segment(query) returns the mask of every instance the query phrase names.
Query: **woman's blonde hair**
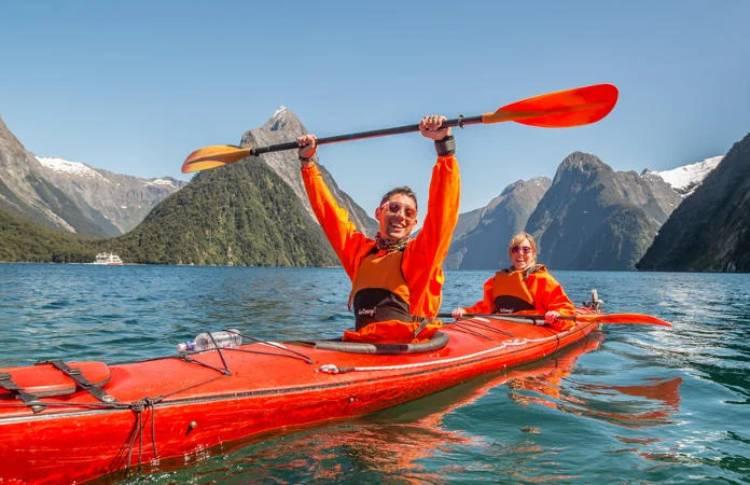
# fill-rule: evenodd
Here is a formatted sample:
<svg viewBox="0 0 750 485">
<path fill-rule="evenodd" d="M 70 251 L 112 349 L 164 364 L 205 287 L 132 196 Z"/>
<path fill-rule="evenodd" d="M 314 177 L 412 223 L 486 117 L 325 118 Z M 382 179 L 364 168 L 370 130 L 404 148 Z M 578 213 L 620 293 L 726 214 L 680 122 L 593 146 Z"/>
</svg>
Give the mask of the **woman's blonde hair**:
<svg viewBox="0 0 750 485">
<path fill-rule="evenodd" d="M 533 257 L 532 264 L 536 264 L 536 258 L 538 253 L 536 240 L 532 235 L 526 232 L 519 232 L 512 237 L 509 243 L 508 248 L 508 254 L 509 258 L 512 258 L 512 250 L 514 246 L 519 246 L 524 240 L 528 240 L 533 252 Z"/>
</svg>

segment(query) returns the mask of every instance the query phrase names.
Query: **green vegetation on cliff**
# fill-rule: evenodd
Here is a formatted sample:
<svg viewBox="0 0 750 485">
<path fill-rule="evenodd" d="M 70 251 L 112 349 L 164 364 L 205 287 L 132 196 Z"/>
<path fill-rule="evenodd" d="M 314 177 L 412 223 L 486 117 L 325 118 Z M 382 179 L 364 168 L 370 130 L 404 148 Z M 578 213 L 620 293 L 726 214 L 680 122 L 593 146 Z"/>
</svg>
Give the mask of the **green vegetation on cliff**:
<svg viewBox="0 0 750 485">
<path fill-rule="evenodd" d="M 49 229 L 21 219 L 0 209 L 0 261 L 7 262 L 92 262 L 97 251 L 94 247 L 93 241 L 88 241 L 70 233 Z"/>
<path fill-rule="evenodd" d="M 316 266 L 337 264 L 336 258 L 320 230 L 310 218 L 290 187 L 260 159 L 251 158 L 240 163 L 220 169 L 199 174 L 191 183 L 159 204 L 140 225 L 128 234 L 108 241 L 107 248 L 119 254 L 127 262 L 185 264 L 253 265 L 282 266 Z"/>
</svg>

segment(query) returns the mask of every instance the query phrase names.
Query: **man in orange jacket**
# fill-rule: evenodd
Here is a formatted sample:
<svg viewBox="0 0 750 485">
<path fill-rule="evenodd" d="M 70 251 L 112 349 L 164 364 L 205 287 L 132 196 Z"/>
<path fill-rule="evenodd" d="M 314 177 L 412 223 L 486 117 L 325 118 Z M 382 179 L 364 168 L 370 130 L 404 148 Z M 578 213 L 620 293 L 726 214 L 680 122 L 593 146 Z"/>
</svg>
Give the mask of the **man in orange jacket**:
<svg viewBox="0 0 750 485">
<path fill-rule="evenodd" d="M 441 324 L 433 320 L 437 314 L 441 303 L 444 279 L 442 263 L 447 253 L 458 217 L 460 190 L 460 177 L 458 163 L 454 155 L 455 143 L 449 127 L 442 127 L 445 116 L 424 116 L 419 125 L 421 134 L 435 142 L 437 160 L 434 166 L 429 191 L 428 209 L 422 228 L 416 237 L 409 238 L 417 224 L 418 208 L 416 196 L 409 187 L 396 187 L 385 194 L 374 213 L 380 228 L 374 239 L 358 231 L 345 210 L 339 206 L 326 185 L 313 159 L 317 144 L 315 135 L 305 135 L 298 139 L 302 178 L 313 210 L 335 252 L 352 282 L 349 304 L 354 312 L 356 321 L 355 330 L 346 330 L 344 340 L 363 342 L 411 342 L 429 339 Z"/>
</svg>

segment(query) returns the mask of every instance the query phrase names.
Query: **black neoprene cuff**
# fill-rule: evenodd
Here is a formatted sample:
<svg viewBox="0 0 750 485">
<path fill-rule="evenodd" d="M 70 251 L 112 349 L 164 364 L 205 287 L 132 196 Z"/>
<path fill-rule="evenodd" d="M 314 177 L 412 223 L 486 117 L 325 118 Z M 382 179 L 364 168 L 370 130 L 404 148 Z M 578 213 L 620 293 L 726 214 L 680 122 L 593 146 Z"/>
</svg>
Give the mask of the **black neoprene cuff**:
<svg viewBox="0 0 750 485">
<path fill-rule="evenodd" d="M 438 156 L 454 155 L 456 147 L 455 138 L 452 136 L 447 136 L 440 140 L 435 140 L 435 148 Z"/>
</svg>

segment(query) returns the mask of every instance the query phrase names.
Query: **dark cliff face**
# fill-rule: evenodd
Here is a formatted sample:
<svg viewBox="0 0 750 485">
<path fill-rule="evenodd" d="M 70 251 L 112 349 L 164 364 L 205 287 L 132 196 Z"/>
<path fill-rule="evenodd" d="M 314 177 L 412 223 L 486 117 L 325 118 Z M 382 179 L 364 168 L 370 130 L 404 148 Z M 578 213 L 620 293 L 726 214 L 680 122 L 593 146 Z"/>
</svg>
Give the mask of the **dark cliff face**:
<svg viewBox="0 0 750 485">
<path fill-rule="evenodd" d="M 617 172 L 593 155 L 577 152 L 568 156 L 560 165 L 551 186 L 527 222 L 527 231 L 535 235 L 540 245 L 539 260 L 556 269 L 607 269 L 630 270 L 645 252 L 659 228 L 681 200 L 679 194 L 661 180 L 641 178 L 636 172 Z"/>
<path fill-rule="evenodd" d="M 137 228 L 122 237 L 108 241 L 107 246 L 119 254 L 128 262 L 187 264 L 249 265 L 258 266 L 319 266 L 336 264 L 335 256 L 315 223 L 311 220 L 298 198 L 287 184 L 259 158 L 253 157 L 240 163 L 197 175 L 191 183 L 159 204 Z"/>
<path fill-rule="evenodd" d="M 41 168 L 39 163 L 10 131 L 0 119 L 0 208 L 23 219 L 27 219 L 47 227 L 74 232 L 78 231 L 96 234 L 95 225 L 76 209 L 74 202 L 38 175 Z"/>
<path fill-rule="evenodd" d="M 550 181 L 546 176 L 525 181 L 518 181 L 506 187 L 500 195 L 492 200 L 486 207 L 472 211 L 461 216 L 466 226 L 471 228 L 455 238 L 446 261 L 446 267 L 450 269 L 496 269 L 507 265 L 507 243 L 514 234 L 524 229 L 529 217 L 550 185 Z"/>
<path fill-rule="evenodd" d="M 293 141 L 298 137 L 308 132 L 297 116 L 286 108 L 282 106 L 262 127 L 244 132 L 241 142 L 241 146 L 265 146 Z M 306 195 L 300 173 L 299 162 L 295 149 L 264 154 L 259 157 L 264 162 L 286 182 L 303 205 L 313 221 L 317 222 L 313 213 Z M 333 178 L 323 165 L 318 164 L 325 181 L 341 206 L 346 209 L 352 222 L 361 230 L 370 235 L 374 235 L 377 230 L 377 224 L 347 193 L 340 189 Z"/>
<path fill-rule="evenodd" d="M 750 272 L 750 133 L 744 139 L 734 145 L 718 166 L 705 179 L 692 195 L 688 196 L 660 230 L 658 235 L 638 265 L 641 270 L 688 271 L 709 271 Z"/>
</svg>

